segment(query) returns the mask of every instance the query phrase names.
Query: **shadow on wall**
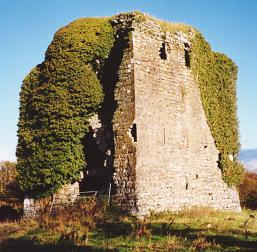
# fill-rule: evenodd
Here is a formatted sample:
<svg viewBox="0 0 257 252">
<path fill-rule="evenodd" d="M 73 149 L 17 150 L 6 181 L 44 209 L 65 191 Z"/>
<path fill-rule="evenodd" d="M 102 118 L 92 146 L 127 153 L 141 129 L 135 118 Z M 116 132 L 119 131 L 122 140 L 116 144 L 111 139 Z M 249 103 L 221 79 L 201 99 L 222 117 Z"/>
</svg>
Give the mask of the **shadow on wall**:
<svg viewBox="0 0 257 252">
<path fill-rule="evenodd" d="M 119 78 L 118 71 L 122 60 L 124 48 L 128 47 L 128 38 L 127 38 L 129 30 L 122 30 L 118 29 L 117 39 L 116 40 L 109 56 L 104 63 L 102 67 L 96 69 L 98 73 L 98 77 L 100 80 L 105 94 L 102 106 L 98 114 L 99 118 L 104 126 L 107 133 L 105 136 L 105 141 L 112 156 L 107 157 L 106 153 L 102 153 L 97 144 L 93 136 L 93 130 L 91 129 L 83 140 L 84 147 L 87 166 L 84 172 L 84 179 L 80 183 L 80 191 L 86 191 L 106 189 L 111 181 L 112 185 L 112 189 L 114 185 L 112 180 L 113 170 L 113 162 L 115 149 L 114 146 L 114 135 L 112 122 L 117 106 L 114 96 L 114 91 Z"/>
<path fill-rule="evenodd" d="M 87 164 L 86 169 L 84 172 L 84 178 L 80 183 L 80 190 L 81 192 L 88 191 L 100 190 L 104 188 L 105 177 L 104 170 L 104 162 L 105 158 L 102 153 L 97 144 L 96 141 L 93 136 L 93 131 L 91 127 L 89 131 L 83 140 L 83 144 L 85 149 L 85 155 Z"/>
</svg>

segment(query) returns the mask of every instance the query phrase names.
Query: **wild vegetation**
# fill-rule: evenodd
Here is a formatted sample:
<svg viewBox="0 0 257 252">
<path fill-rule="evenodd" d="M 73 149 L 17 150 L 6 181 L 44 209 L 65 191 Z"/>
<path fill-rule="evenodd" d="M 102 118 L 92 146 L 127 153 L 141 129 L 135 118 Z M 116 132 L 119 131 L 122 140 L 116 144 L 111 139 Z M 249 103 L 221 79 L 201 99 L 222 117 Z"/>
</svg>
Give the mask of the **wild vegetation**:
<svg viewBox="0 0 257 252">
<path fill-rule="evenodd" d="M 17 177 L 16 163 L 7 161 L 0 163 L 0 221 L 2 221 L 8 219 L 13 219 L 18 217 L 21 215 L 22 211 L 23 194 L 19 188 L 18 185 L 16 177 Z"/>
<path fill-rule="evenodd" d="M 239 189 L 240 196 L 240 200 L 242 205 L 247 208 L 252 209 L 257 209 L 257 173 L 247 172 L 244 174 L 244 177 L 242 182 L 240 185 L 240 191 Z"/>
<path fill-rule="evenodd" d="M 72 205 L 54 208 L 50 214 L 50 205 L 45 205 L 37 218 L 33 219 L 22 218 L 22 195 L 17 186 L 15 164 L 6 162 L 0 165 L 5 168 L 0 170 L 1 178 L 0 218 L 0 251 L 10 252 L 23 251 L 34 252 L 43 251 L 54 252 L 59 251 L 63 252 L 68 251 L 255 251 L 257 244 L 257 212 L 252 210 L 245 210 L 241 213 L 221 212 L 206 208 L 197 208 L 176 213 L 166 212 L 157 214 L 153 213 L 149 217 L 139 220 L 133 217 L 122 214 L 112 206 L 110 206 L 105 198 L 90 197 L 79 200 Z M 256 188 L 257 174 L 246 174 L 245 178 L 240 186 L 240 194 L 242 204 L 253 209 L 257 207 Z"/>
<path fill-rule="evenodd" d="M 49 216 L 48 212 L 43 213 L 36 219 L 24 219 L 14 222 L 6 222 L 0 223 L 0 250 L 7 252 L 26 251 L 30 252 L 47 251 L 63 251 L 168 251 L 255 251 L 257 243 L 257 231 L 256 212 L 246 210 L 241 213 L 220 212 L 209 209 L 202 209 L 198 208 L 190 210 L 186 210 L 179 213 L 166 213 L 154 214 L 143 220 L 138 220 L 134 218 L 118 214 L 116 210 L 106 204 L 104 200 L 98 201 L 94 198 L 90 198 L 78 202 L 73 206 L 58 209 L 53 216 Z"/>
<path fill-rule="evenodd" d="M 210 46 L 198 31 L 195 35 L 191 49 L 191 67 L 195 77 L 200 87 L 202 102 L 209 125 L 217 147 L 220 152 L 219 161 L 219 166 L 222 170 L 223 178 L 229 186 L 239 186 L 243 172 L 243 166 L 238 160 L 238 154 L 240 145 L 239 140 L 239 134 L 237 114 L 237 101 L 236 90 L 237 68 L 233 61 L 223 54 L 214 52 L 212 52 Z M 229 158 L 230 154 L 233 160 Z"/>
<path fill-rule="evenodd" d="M 24 80 L 20 95 L 20 115 L 18 127 L 17 166 L 20 188 L 27 193 L 39 198 L 52 194 L 63 185 L 79 179 L 79 172 L 85 168 L 86 163 L 83 143 L 83 139 L 88 131 L 88 118 L 99 109 L 103 100 L 103 89 L 101 83 L 101 73 L 96 74 L 99 65 L 103 65 L 109 54 L 114 42 L 114 32 L 108 18 L 84 18 L 75 21 L 59 30 L 47 50 L 44 62 L 33 69 Z"/>
</svg>

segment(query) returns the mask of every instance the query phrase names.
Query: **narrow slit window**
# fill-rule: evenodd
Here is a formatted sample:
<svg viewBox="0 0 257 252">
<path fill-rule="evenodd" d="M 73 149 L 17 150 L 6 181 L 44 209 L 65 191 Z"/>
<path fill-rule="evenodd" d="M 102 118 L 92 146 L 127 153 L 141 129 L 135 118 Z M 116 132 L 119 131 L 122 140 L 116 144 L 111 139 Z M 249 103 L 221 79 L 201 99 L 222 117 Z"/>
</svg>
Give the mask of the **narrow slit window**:
<svg viewBox="0 0 257 252">
<path fill-rule="evenodd" d="M 165 144 L 166 143 L 166 139 L 165 128 L 163 128 L 163 143 Z"/>
<path fill-rule="evenodd" d="M 134 142 L 137 142 L 137 126 L 134 122 L 131 129 L 131 135 L 132 137 Z"/>
<path fill-rule="evenodd" d="M 163 41 L 162 46 L 159 51 L 160 52 L 159 55 L 162 60 L 166 60 L 167 58 L 166 49 L 166 45 Z"/>
<path fill-rule="evenodd" d="M 184 47 L 185 61 L 185 65 L 188 67 L 190 67 L 190 59 L 189 48 L 189 44 L 188 43 L 184 43 Z"/>
</svg>

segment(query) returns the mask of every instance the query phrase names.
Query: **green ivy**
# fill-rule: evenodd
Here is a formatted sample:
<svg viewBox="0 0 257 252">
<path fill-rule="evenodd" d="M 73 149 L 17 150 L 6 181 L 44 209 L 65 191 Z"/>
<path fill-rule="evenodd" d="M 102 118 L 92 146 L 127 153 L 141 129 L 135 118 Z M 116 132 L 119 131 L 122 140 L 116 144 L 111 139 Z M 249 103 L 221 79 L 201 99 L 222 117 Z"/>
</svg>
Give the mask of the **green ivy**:
<svg viewBox="0 0 257 252">
<path fill-rule="evenodd" d="M 210 46 L 199 32 L 196 32 L 191 48 L 191 67 L 196 80 L 199 86 L 203 105 L 207 119 L 209 125 L 217 147 L 220 152 L 219 159 L 219 166 L 222 170 L 223 178 L 229 186 L 239 186 L 243 170 L 243 168 L 237 158 L 238 153 L 240 146 L 237 113 L 236 82 L 237 76 L 237 67 L 232 60 L 223 54 L 214 52 L 213 53 Z M 229 158 L 229 155 L 233 155 L 234 159 L 232 162 Z"/>
<path fill-rule="evenodd" d="M 17 167 L 19 175 L 19 182 L 21 189 L 37 197 L 45 197 L 57 191 L 62 185 L 73 182 L 78 179 L 79 173 L 86 165 L 82 141 L 88 131 L 88 118 L 99 109 L 103 100 L 103 91 L 101 83 L 101 75 L 96 73 L 97 69 L 104 65 L 105 60 L 109 55 L 114 42 L 114 31 L 108 18 L 86 18 L 77 20 L 59 30 L 56 34 L 46 53 L 45 61 L 33 69 L 24 80 L 20 95 L 20 116 L 18 126 Z"/>
</svg>

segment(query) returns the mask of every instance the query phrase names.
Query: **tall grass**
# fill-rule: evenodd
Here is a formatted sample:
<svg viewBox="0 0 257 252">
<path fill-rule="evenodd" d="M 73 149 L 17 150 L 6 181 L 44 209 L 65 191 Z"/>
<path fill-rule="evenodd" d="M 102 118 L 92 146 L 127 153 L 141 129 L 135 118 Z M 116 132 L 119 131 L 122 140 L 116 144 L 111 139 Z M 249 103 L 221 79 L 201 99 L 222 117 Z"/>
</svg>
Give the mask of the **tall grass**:
<svg viewBox="0 0 257 252">
<path fill-rule="evenodd" d="M 35 219 L 24 219 L 14 222 L 6 222 L 0 224 L 0 236 L 2 240 L 2 246 L 0 242 L 0 251 L 11 252 L 16 252 L 17 244 L 26 242 L 31 252 L 46 251 L 51 252 L 62 251 L 180 251 L 241 251 L 254 251 L 257 243 L 257 223 L 256 221 L 257 213 L 253 211 L 245 210 L 241 213 L 222 212 L 207 208 L 199 208 L 189 209 L 176 213 L 172 212 L 154 213 L 150 216 L 142 220 L 119 214 L 103 200 L 98 200 L 94 197 L 79 201 L 72 205 L 55 209 L 54 214 L 50 216 L 47 212 Z"/>
</svg>

